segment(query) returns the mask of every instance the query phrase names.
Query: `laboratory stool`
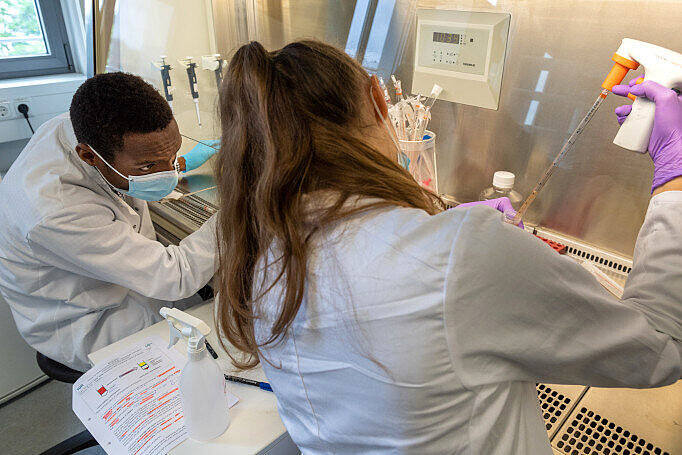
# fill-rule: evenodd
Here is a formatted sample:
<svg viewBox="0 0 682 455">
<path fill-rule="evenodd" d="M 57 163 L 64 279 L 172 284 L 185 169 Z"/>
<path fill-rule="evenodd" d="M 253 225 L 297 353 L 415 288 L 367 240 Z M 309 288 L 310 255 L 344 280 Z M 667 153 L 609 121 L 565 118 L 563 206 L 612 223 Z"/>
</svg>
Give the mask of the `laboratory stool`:
<svg viewBox="0 0 682 455">
<path fill-rule="evenodd" d="M 84 373 L 72 369 L 37 352 L 36 358 L 39 368 L 50 378 L 58 381 L 72 384 Z M 87 429 L 78 434 L 67 439 L 45 451 L 41 455 L 69 455 L 74 454 L 84 449 L 98 445 L 97 442 Z"/>
</svg>

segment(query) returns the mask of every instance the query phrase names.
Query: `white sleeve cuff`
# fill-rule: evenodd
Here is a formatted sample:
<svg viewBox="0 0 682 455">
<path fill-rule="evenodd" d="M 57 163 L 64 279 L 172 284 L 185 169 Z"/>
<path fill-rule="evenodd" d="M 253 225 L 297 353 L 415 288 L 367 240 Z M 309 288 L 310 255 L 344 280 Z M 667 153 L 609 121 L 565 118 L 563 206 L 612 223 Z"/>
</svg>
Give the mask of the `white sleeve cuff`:
<svg viewBox="0 0 682 455">
<path fill-rule="evenodd" d="M 665 191 L 656 195 L 651 198 L 650 205 L 654 203 L 678 202 L 682 202 L 682 191 Z"/>
</svg>

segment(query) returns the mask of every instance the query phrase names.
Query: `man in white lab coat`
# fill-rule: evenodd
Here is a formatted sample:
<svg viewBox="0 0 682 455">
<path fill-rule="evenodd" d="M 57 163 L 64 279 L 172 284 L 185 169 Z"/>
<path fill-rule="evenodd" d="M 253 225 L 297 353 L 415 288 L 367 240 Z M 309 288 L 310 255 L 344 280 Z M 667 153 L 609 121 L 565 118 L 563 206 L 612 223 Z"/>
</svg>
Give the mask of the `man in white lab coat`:
<svg viewBox="0 0 682 455">
<path fill-rule="evenodd" d="M 164 246 L 157 241 L 146 201 L 157 200 L 171 192 L 177 182 L 178 172 L 184 170 L 186 160 L 175 156 L 181 145 L 181 137 L 169 106 L 153 87 L 138 77 L 122 73 L 109 73 L 89 79 L 76 91 L 69 112 L 46 122 L 35 134 L 0 183 L 0 293 L 9 304 L 20 333 L 31 346 L 46 356 L 79 371 L 88 370 L 87 354 L 159 321 L 159 307 L 193 295 L 208 283 L 215 271 L 215 216 L 178 245 Z"/>
</svg>

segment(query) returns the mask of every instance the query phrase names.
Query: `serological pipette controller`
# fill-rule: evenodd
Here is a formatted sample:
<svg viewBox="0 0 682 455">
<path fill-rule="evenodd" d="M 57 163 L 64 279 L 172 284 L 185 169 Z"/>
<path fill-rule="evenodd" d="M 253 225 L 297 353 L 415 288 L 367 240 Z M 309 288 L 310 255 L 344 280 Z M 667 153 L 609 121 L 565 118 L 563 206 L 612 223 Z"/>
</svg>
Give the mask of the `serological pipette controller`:
<svg viewBox="0 0 682 455">
<path fill-rule="evenodd" d="M 656 82 L 668 88 L 678 90 L 682 89 L 682 54 L 648 43 L 631 39 L 625 38 L 612 58 L 615 63 L 602 87 L 610 91 L 614 85 L 620 84 L 629 70 L 635 70 L 641 65 L 644 70 L 644 77 L 639 79 L 636 83 L 640 83 L 650 80 Z M 634 99 L 631 112 L 620 128 L 613 142 L 623 148 L 642 153 L 647 151 L 654 120 L 655 103 L 647 98 L 630 96 Z"/>
<path fill-rule="evenodd" d="M 208 354 L 205 344 L 205 338 L 210 332 L 209 326 L 201 320 L 178 309 L 164 307 L 160 309 L 160 314 L 168 321 L 170 332 L 169 349 L 181 338 L 187 339 L 187 362 L 182 369 L 180 376 L 179 392 L 181 397 L 186 427 L 190 438 L 204 442 L 215 438 L 224 433 L 230 423 L 228 399 L 224 374 L 217 362 Z"/>
<path fill-rule="evenodd" d="M 612 59 L 615 63 L 602 84 L 602 92 L 565 143 L 560 152 L 527 197 L 510 223 L 517 225 L 521 220 L 530 206 L 585 128 L 589 123 L 613 86 L 620 84 L 630 70 L 635 70 L 641 65 L 645 70 L 645 77 L 638 80 L 639 84 L 648 79 L 672 89 L 679 89 L 682 85 L 682 55 L 664 48 L 643 42 L 625 38 Z M 647 151 L 653 125 L 655 103 L 643 97 L 630 96 L 634 101 L 632 111 L 620 128 L 613 142 L 626 149 L 643 153 Z"/>
</svg>

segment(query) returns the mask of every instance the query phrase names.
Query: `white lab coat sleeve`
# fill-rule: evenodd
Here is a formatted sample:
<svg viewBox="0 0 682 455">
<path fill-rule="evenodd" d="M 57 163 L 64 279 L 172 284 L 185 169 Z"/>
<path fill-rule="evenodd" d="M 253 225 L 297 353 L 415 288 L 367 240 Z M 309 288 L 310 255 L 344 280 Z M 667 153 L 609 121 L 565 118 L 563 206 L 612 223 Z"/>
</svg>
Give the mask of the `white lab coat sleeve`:
<svg viewBox="0 0 682 455">
<path fill-rule="evenodd" d="M 679 341 L 682 340 L 682 191 L 667 191 L 652 198 L 645 220 L 638 237 L 633 260 L 633 269 L 630 274 L 624 290 L 623 299 L 642 310 L 652 326 L 661 332 L 670 334 Z"/>
<path fill-rule="evenodd" d="M 201 228 L 181 241 L 179 245 L 164 246 L 158 241 L 149 239 L 135 231 L 129 224 L 116 219 L 108 208 L 95 204 L 66 208 L 44 219 L 29 231 L 27 238 L 34 253 L 44 263 L 107 282 L 119 285 L 151 298 L 173 301 L 189 297 L 203 287 L 212 277 L 216 269 L 216 214 L 207 220 Z"/>
<path fill-rule="evenodd" d="M 448 346 L 454 369 L 467 387 L 507 381 L 526 381 L 614 387 L 650 387 L 670 384 L 680 379 L 682 372 L 682 193 L 666 194 L 653 197 L 636 246 L 635 263 L 622 301 L 605 291 L 593 276 L 572 259 L 558 254 L 538 239 L 500 220 L 500 215 L 485 207 L 475 207 L 468 210 L 456 234 L 451 248 L 444 292 L 444 313 Z"/>
</svg>

